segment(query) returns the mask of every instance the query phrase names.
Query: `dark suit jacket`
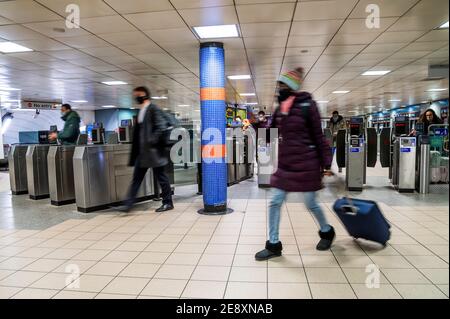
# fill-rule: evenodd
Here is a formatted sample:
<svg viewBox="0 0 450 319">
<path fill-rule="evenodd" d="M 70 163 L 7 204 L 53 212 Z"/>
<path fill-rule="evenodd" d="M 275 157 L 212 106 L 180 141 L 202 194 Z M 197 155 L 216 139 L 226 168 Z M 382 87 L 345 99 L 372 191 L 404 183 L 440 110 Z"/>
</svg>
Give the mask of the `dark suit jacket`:
<svg viewBox="0 0 450 319">
<path fill-rule="evenodd" d="M 139 124 L 135 127 L 130 162 L 130 166 L 138 165 L 143 168 L 165 167 L 169 162 L 169 157 L 166 148 L 161 141 L 164 130 L 169 126 L 162 110 L 154 104 L 151 104 L 148 108 L 143 123 Z"/>
</svg>

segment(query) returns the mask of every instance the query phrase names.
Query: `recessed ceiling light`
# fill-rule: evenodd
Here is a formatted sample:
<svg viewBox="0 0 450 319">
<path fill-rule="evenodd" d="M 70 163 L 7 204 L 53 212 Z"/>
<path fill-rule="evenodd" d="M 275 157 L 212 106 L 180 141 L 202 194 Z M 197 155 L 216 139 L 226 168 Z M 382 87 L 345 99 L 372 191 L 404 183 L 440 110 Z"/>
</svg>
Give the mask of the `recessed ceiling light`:
<svg viewBox="0 0 450 319">
<path fill-rule="evenodd" d="M 246 80 L 251 79 L 251 75 L 234 75 L 232 76 L 228 76 L 228 79 L 233 80 Z"/>
<path fill-rule="evenodd" d="M 224 38 L 239 37 L 239 32 L 237 26 L 233 24 L 234 25 L 224 25 L 210 26 L 194 27 L 193 29 L 200 39 Z"/>
<path fill-rule="evenodd" d="M 448 88 L 434 88 L 436 89 L 430 89 L 426 91 L 428 92 L 439 92 L 448 90 Z"/>
<path fill-rule="evenodd" d="M 255 96 L 257 95 L 254 93 L 241 93 L 240 96 L 246 97 Z"/>
<path fill-rule="evenodd" d="M 101 107 L 105 108 L 116 108 L 116 106 L 112 105 L 105 105 Z"/>
<path fill-rule="evenodd" d="M 449 21 L 446 22 L 439 27 L 439 29 L 442 29 L 449 28 Z"/>
<path fill-rule="evenodd" d="M 31 49 L 18 44 L 11 42 L 0 42 L 0 52 L 5 53 L 12 53 L 23 52 L 27 52 L 34 51 Z"/>
<path fill-rule="evenodd" d="M 89 101 L 83 100 L 73 100 L 70 102 L 75 103 L 86 103 Z"/>
<path fill-rule="evenodd" d="M 164 100 L 168 99 L 168 97 L 162 96 L 153 96 L 155 97 L 151 97 L 151 99 L 158 100 Z"/>
<path fill-rule="evenodd" d="M 391 72 L 390 70 L 382 70 L 378 71 L 367 71 L 362 74 L 364 76 L 380 76 L 385 75 Z"/>
<path fill-rule="evenodd" d="M 111 86 L 122 85 L 127 85 L 128 83 L 121 81 L 106 81 L 101 83 L 103 83 L 103 84 Z"/>
<path fill-rule="evenodd" d="M 350 92 L 351 91 L 345 90 L 341 90 L 332 92 L 334 94 L 346 94 Z"/>
</svg>

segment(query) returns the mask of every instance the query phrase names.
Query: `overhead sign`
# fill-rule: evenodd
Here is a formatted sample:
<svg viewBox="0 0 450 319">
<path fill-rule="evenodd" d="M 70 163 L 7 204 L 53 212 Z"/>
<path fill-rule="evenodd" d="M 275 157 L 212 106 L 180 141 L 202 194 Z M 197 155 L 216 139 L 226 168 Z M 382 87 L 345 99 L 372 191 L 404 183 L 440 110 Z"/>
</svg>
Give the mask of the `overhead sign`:
<svg viewBox="0 0 450 319">
<path fill-rule="evenodd" d="M 22 103 L 22 109 L 30 109 L 49 110 L 55 110 L 59 109 L 61 105 L 61 101 L 39 101 L 23 100 Z"/>
</svg>

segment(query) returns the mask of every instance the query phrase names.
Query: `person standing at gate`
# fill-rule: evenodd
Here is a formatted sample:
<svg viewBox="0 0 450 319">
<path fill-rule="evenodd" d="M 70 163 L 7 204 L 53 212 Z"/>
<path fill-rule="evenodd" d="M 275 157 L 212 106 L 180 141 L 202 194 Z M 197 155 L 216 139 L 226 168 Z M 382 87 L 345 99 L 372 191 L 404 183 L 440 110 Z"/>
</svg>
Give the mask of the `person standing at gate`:
<svg viewBox="0 0 450 319">
<path fill-rule="evenodd" d="M 61 107 L 61 115 L 62 115 L 61 119 L 65 122 L 64 127 L 62 131 L 58 133 L 54 132 L 49 134 L 49 140 L 52 141 L 59 140 L 62 145 L 76 145 L 77 141 L 80 134 L 80 125 L 81 119 L 77 112 L 73 111 L 71 105 L 67 104 L 63 104 Z"/>
<path fill-rule="evenodd" d="M 162 205 L 155 212 L 164 212 L 174 209 L 171 186 L 169 178 L 165 172 L 165 168 L 169 163 L 169 153 L 166 146 L 163 141 L 163 136 L 164 132 L 169 126 L 167 119 L 160 108 L 156 105 L 152 103 L 150 90 L 145 87 L 136 87 L 133 92 L 133 96 L 140 109 L 139 113 L 137 126 L 134 131 L 134 135 L 131 156 L 129 165 L 134 167 L 134 172 L 132 181 L 128 195 L 128 199 L 124 202 L 125 206 L 119 210 L 129 212 L 136 201 L 136 197 L 143 180 L 149 168 L 153 168 L 153 174 L 161 187 L 163 200 Z"/>
<path fill-rule="evenodd" d="M 331 118 L 329 122 L 329 127 L 332 133 L 333 143 L 332 148 L 333 146 L 333 154 L 335 153 L 336 149 L 337 137 L 339 130 L 345 129 L 346 128 L 346 124 L 344 118 L 340 115 L 338 111 L 334 111 Z"/>
</svg>

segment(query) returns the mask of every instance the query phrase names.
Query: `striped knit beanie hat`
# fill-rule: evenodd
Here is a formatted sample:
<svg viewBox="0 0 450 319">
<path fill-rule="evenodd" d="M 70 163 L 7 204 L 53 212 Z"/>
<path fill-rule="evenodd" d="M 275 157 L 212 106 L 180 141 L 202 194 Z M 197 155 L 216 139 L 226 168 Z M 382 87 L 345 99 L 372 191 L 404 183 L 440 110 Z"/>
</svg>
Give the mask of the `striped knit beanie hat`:
<svg viewBox="0 0 450 319">
<path fill-rule="evenodd" d="M 290 87 L 293 91 L 299 91 L 301 87 L 301 85 L 303 78 L 304 72 L 303 68 L 297 68 L 296 70 L 290 71 L 285 73 L 280 76 L 279 81 L 280 82 L 285 84 Z"/>
</svg>

